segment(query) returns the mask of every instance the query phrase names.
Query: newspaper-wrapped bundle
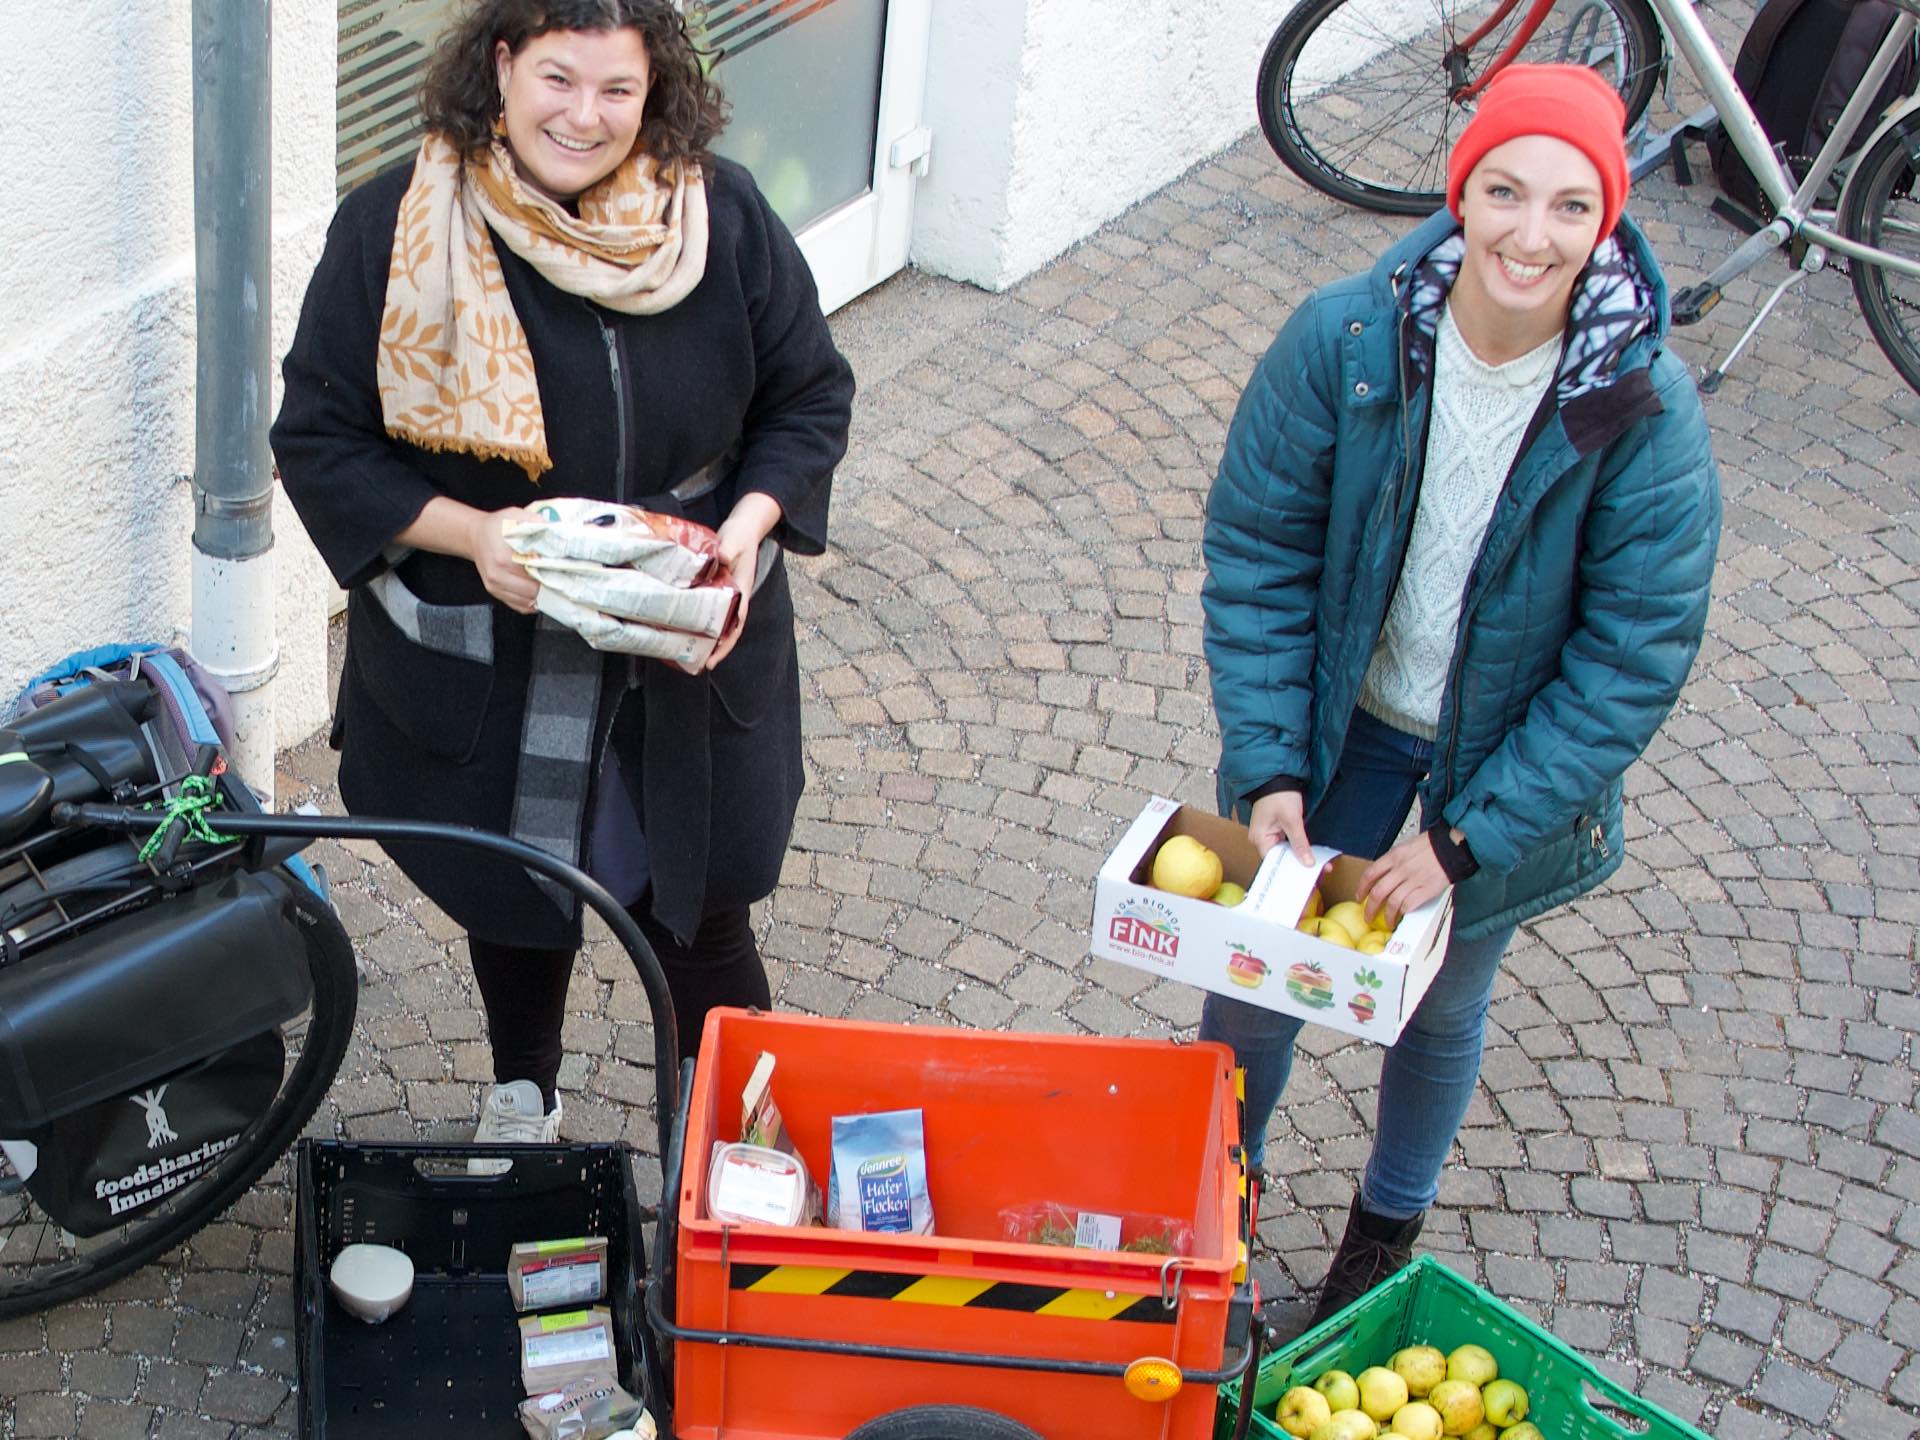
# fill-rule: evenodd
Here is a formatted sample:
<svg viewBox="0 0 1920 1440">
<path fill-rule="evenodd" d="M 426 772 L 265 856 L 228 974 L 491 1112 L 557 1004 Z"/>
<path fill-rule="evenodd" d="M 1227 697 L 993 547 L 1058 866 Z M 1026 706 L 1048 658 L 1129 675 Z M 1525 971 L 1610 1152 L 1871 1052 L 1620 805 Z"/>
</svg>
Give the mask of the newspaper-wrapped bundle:
<svg viewBox="0 0 1920 1440">
<path fill-rule="evenodd" d="M 507 543 L 540 586 L 535 606 L 543 613 L 576 631 L 596 649 L 665 660 L 692 674 L 702 669 L 716 643 L 737 621 L 741 597 L 719 559 L 717 535 L 702 525 L 630 506 L 573 498 L 543 501 L 503 530 Z"/>
</svg>

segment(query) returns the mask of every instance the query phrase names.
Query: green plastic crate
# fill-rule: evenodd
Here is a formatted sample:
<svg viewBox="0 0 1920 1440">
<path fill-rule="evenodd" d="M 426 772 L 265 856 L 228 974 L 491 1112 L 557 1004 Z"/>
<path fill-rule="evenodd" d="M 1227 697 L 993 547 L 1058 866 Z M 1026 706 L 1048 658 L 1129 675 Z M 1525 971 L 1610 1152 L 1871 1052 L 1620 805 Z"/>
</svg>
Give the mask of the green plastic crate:
<svg viewBox="0 0 1920 1440">
<path fill-rule="evenodd" d="M 1482 1345 L 1494 1355 L 1502 1377 L 1515 1380 L 1527 1389 L 1531 1405 L 1526 1417 L 1550 1440 L 1708 1440 L 1702 1433 L 1608 1379 L 1579 1354 L 1492 1295 L 1465 1280 L 1429 1255 L 1423 1257 L 1329 1320 L 1261 1361 L 1249 1435 L 1260 1440 L 1293 1440 L 1271 1417 L 1281 1395 L 1294 1385 L 1309 1384 L 1331 1368 L 1356 1373 L 1370 1365 L 1383 1364 L 1400 1348 L 1424 1342 L 1447 1352 L 1466 1342 Z M 1219 1435 L 1230 1434 L 1239 1399 L 1239 1384 L 1224 1386 Z"/>
</svg>

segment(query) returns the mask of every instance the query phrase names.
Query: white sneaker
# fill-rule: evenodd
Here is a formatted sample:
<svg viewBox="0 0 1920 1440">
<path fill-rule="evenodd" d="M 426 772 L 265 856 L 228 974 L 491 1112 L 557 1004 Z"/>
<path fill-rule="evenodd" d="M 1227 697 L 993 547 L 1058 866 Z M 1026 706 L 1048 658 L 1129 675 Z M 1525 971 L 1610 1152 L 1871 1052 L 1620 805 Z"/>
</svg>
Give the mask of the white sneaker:
<svg viewBox="0 0 1920 1440">
<path fill-rule="evenodd" d="M 486 1094 L 474 1139 L 474 1144 L 543 1144 L 557 1141 L 563 1107 L 557 1095 L 552 1112 L 546 1112 L 539 1086 L 527 1079 L 493 1085 Z M 468 1173 L 478 1175 L 498 1175 L 510 1170 L 510 1162 L 473 1159 L 468 1164 Z"/>
</svg>

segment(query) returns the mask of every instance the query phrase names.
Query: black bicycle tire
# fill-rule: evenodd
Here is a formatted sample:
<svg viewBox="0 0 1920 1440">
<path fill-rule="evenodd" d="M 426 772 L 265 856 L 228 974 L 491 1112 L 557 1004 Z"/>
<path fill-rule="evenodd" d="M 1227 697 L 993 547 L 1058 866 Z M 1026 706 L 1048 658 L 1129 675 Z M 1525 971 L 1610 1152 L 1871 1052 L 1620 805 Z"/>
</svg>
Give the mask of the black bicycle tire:
<svg viewBox="0 0 1920 1440">
<path fill-rule="evenodd" d="M 357 1005 L 358 978 L 350 939 L 331 907 L 296 880 L 287 886 L 309 940 L 304 948 L 313 982 L 313 994 L 306 1036 L 299 1056 L 275 1100 L 213 1173 L 181 1194 L 180 1203 L 126 1226 L 127 1242 L 91 1252 L 84 1263 L 50 1273 L 46 1285 L 29 1283 L 10 1290 L 0 1273 L 0 1320 L 37 1312 L 88 1295 L 154 1260 L 207 1226 L 240 1199 L 291 1147 L 331 1087 L 350 1042 Z"/>
<path fill-rule="evenodd" d="M 847 1435 L 846 1440 L 1040 1440 L 1038 1434 L 1029 1427 L 1000 1413 L 975 1407 L 950 1404 L 926 1404 L 889 1412 L 864 1423 Z"/>
<path fill-rule="evenodd" d="M 1323 24 L 1351 0 L 1304 0 L 1283 19 L 1263 53 L 1256 84 L 1256 106 L 1262 132 L 1278 156 L 1298 178 L 1331 197 L 1378 213 L 1428 215 L 1446 203 L 1443 191 L 1388 186 L 1358 180 L 1317 151 L 1298 120 L 1291 89 L 1296 67 L 1307 45 Z M 1634 55 L 1647 57 L 1631 64 L 1632 84 L 1622 97 L 1630 130 L 1649 106 L 1665 64 L 1665 47 L 1657 19 L 1646 0 L 1592 0 L 1604 6 L 1622 23 Z M 1435 101 L 1450 106 L 1440 91 L 1436 68 Z"/>
<path fill-rule="evenodd" d="M 1920 110 L 1904 116 L 1876 140 L 1859 159 L 1847 186 L 1840 221 L 1840 232 L 1851 241 L 1881 247 L 1881 219 L 1904 172 L 1911 196 L 1920 181 L 1912 147 L 1920 141 Z M 1903 381 L 1916 390 L 1920 390 L 1920 316 L 1916 302 L 1902 302 L 1891 294 L 1883 266 L 1849 256 L 1848 263 L 1855 295 L 1870 333 Z M 1920 199 L 1914 199 L 1916 218 L 1920 220 Z M 1911 258 L 1920 259 L 1920 246 Z"/>
</svg>

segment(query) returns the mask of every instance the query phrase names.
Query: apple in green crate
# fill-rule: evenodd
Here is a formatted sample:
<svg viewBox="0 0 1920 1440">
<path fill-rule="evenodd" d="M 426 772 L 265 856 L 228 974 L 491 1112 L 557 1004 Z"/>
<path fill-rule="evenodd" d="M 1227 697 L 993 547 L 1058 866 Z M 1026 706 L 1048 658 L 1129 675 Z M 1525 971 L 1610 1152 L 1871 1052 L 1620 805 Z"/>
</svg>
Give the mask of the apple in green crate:
<svg viewBox="0 0 1920 1440">
<path fill-rule="evenodd" d="M 1486 1420 L 1485 1412 L 1479 1387 L 1466 1380 L 1446 1379 L 1435 1385 L 1425 1399 L 1441 1415 L 1444 1433 L 1449 1436 L 1461 1437 Z"/>
<path fill-rule="evenodd" d="M 1356 1381 L 1350 1373 L 1343 1370 L 1335 1369 L 1325 1372 L 1313 1382 L 1313 1387 L 1328 1401 L 1331 1412 L 1360 1408 L 1360 1396 Z"/>
<path fill-rule="evenodd" d="M 1482 1395 L 1486 1421 L 1503 1430 L 1524 1421 L 1529 1410 L 1529 1396 L 1523 1387 L 1510 1379 L 1496 1379 L 1483 1386 Z"/>
<path fill-rule="evenodd" d="M 1393 1370 L 1380 1366 L 1371 1366 L 1362 1371 L 1356 1378 L 1359 1395 L 1359 1408 L 1377 1422 L 1385 1424 L 1407 1403 L 1410 1397 L 1407 1382 Z"/>
<path fill-rule="evenodd" d="M 1443 1425 L 1440 1414 L 1424 1401 L 1410 1401 L 1396 1412 L 1392 1419 L 1389 1433 L 1403 1437 L 1407 1440 L 1441 1440 Z"/>
<path fill-rule="evenodd" d="M 1334 1413 L 1328 1421 L 1313 1432 L 1308 1440 L 1375 1440 L 1379 1433 L 1377 1424 L 1362 1411 L 1350 1409 Z"/>
<path fill-rule="evenodd" d="M 1410 1397 L 1423 1398 L 1446 1378 L 1446 1357 L 1439 1349 L 1429 1345 L 1415 1345 L 1395 1352 L 1389 1362 L 1389 1367 L 1405 1381 Z"/>
<path fill-rule="evenodd" d="M 1447 1378 L 1465 1381 L 1478 1387 L 1483 1387 L 1497 1379 L 1498 1366 L 1494 1356 L 1483 1347 L 1476 1344 L 1463 1344 L 1450 1352 L 1447 1358 Z"/>
<path fill-rule="evenodd" d="M 1499 1433 L 1496 1427 L 1489 1422 L 1483 1421 L 1481 1425 L 1477 1426 L 1466 1434 L 1461 1440 L 1499 1440 Z"/>
<path fill-rule="evenodd" d="M 1539 1427 L 1530 1422 L 1523 1422 L 1499 1432 L 1499 1440 L 1546 1440 Z"/>
<path fill-rule="evenodd" d="M 1309 1386 L 1299 1385 L 1291 1388 L 1282 1395 L 1275 1413 L 1275 1418 L 1281 1429 L 1298 1440 L 1305 1440 L 1332 1417 L 1332 1408 L 1324 1394 Z"/>
</svg>

